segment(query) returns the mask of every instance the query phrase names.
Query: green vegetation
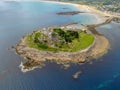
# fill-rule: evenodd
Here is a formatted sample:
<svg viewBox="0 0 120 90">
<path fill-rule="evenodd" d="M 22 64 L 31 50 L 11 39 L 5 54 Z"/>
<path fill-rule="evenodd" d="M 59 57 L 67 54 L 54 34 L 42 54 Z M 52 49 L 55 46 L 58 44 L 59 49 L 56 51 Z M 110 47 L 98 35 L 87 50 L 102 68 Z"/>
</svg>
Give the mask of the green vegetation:
<svg viewBox="0 0 120 90">
<path fill-rule="evenodd" d="M 88 34 L 84 31 L 76 31 L 68 30 L 64 30 L 57 28 L 53 29 L 52 31 L 46 30 L 48 33 L 46 34 L 41 31 L 36 31 L 31 34 L 27 36 L 26 41 L 27 45 L 32 48 L 35 48 L 40 50 L 49 51 L 57 52 L 58 51 L 73 52 L 81 50 L 86 48 L 92 44 L 94 40 L 94 36 L 90 34 Z M 50 33 L 52 34 L 47 34 Z"/>
<path fill-rule="evenodd" d="M 64 30 L 60 29 L 54 29 L 54 33 L 58 34 L 61 38 L 61 39 L 65 40 L 66 43 L 71 43 L 72 41 L 73 40 L 79 38 L 79 33 L 76 31 L 67 31 L 65 32 Z"/>
</svg>

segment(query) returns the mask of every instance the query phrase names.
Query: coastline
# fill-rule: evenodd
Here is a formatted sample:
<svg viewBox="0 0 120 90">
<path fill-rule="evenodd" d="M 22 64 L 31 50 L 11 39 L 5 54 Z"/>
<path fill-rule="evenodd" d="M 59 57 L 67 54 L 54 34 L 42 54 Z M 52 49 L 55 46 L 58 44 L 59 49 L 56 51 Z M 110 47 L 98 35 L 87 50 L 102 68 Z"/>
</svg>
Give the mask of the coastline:
<svg viewBox="0 0 120 90">
<path fill-rule="evenodd" d="M 105 12 L 101 11 L 97 9 L 95 9 L 97 8 L 89 5 L 86 5 L 82 4 L 84 5 L 74 3 L 66 2 L 53 1 L 47 0 L 43 1 L 43 0 L 42 1 L 38 0 L 35 1 L 44 2 L 52 3 L 61 4 L 70 5 L 74 6 L 79 10 L 80 10 L 82 9 L 82 13 L 84 10 L 84 13 L 87 13 L 95 15 L 95 16 L 97 19 L 96 23 L 97 21 L 97 23 L 101 23 L 110 18 L 112 18 L 112 21 L 119 23 L 120 23 L 120 16 L 119 16 Z"/>
<path fill-rule="evenodd" d="M 44 2 L 55 3 L 59 4 L 72 5 L 78 8 L 79 9 L 83 9 L 87 11 L 90 11 L 90 13 L 94 14 L 93 13 L 98 15 L 99 16 L 104 17 L 108 16 L 106 17 L 116 17 L 120 18 L 120 16 L 112 15 L 108 13 L 106 13 L 96 9 L 96 8 L 92 6 L 84 5 L 73 3 L 66 2 L 52 1 L 48 0 L 42 1 L 38 0 L 36 1 Z"/>
<path fill-rule="evenodd" d="M 54 3 L 61 4 L 70 5 L 74 6 L 80 10 L 83 9 L 82 11 L 85 11 L 83 12 L 95 15 L 98 20 L 97 19 L 97 23 L 101 22 L 100 23 L 110 18 L 114 18 L 111 20 L 118 23 L 120 23 L 120 16 L 113 14 L 112 14 L 98 10 L 99 9 L 95 9 L 97 8 L 89 5 L 82 4 L 84 5 L 74 3 L 66 2 L 53 1 L 47 0 L 43 1 L 43 0 L 42 1 L 38 0 L 37 1 L 43 2 Z"/>
</svg>

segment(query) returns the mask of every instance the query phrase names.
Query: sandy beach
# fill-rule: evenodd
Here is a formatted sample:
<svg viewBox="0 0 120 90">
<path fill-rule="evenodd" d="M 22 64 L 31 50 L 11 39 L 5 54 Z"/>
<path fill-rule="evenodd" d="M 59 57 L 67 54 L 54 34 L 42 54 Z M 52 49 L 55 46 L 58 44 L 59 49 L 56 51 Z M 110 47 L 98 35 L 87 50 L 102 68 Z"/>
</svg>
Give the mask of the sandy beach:
<svg viewBox="0 0 120 90">
<path fill-rule="evenodd" d="M 91 6 L 78 4 L 74 3 L 64 2 L 55 1 L 45 0 L 34 0 L 35 1 L 40 2 L 44 2 L 55 3 L 59 4 L 72 5 L 80 9 L 84 9 L 86 11 L 90 11 L 90 13 L 95 14 L 97 14 L 99 16 L 106 17 L 104 16 L 111 17 L 116 17 L 120 18 L 120 16 L 112 15 L 108 13 L 104 12 L 101 11 L 96 9 L 95 7 Z M 30 1 L 34 1 L 32 0 L 30 0 Z M 26 0 L 26 1 L 27 1 L 28 0 Z M 20 2 L 20 1 L 19 0 L 19 2 Z"/>
</svg>

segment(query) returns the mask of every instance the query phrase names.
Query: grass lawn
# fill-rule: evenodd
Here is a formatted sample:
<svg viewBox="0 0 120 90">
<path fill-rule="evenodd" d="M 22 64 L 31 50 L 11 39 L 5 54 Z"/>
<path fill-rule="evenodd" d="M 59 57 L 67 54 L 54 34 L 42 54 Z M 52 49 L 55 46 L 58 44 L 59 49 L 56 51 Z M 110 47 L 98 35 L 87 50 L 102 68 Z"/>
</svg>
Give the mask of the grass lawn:
<svg viewBox="0 0 120 90">
<path fill-rule="evenodd" d="M 85 49 L 86 48 L 90 46 L 94 41 L 94 36 L 90 34 L 88 34 L 82 31 L 80 31 L 79 34 L 79 38 L 77 39 L 72 40 L 72 43 L 66 44 L 65 44 L 60 48 L 55 48 L 47 46 L 46 47 L 43 43 L 43 45 L 35 43 L 33 37 L 32 39 L 32 34 L 27 36 L 26 41 L 26 42 L 29 47 L 39 49 L 37 50 L 51 51 L 55 52 L 58 51 L 73 52 L 74 52 Z"/>
<path fill-rule="evenodd" d="M 74 46 L 72 50 L 72 51 L 76 51 L 84 49 L 90 46 L 94 41 L 94 36 L 90 34 L 87 34 L 83 32 L 79 33 L 80 35 L 79 41 L 77 40 L 73 40 L 73 44 Z"/>
</svg>

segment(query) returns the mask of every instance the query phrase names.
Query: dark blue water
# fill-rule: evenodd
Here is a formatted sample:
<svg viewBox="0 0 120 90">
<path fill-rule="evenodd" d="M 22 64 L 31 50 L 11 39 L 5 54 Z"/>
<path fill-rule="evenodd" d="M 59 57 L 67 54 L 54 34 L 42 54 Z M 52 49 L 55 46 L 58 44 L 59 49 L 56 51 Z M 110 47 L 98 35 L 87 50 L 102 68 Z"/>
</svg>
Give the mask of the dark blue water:
<svg viewBox="0 0 120 90">
<path fill-rule="evenodd" d="M 97 19 L 95 15 L 89 14 L 81 14 L 73 16 L 60 16 L 56 15 L 57 12 L 62 11 L 67 11 L 78 10 L 76 7 L 68 5 L 55 4 L 51 3 L 35 2 L 4 2 L 0 1 L 0 90 L 120 90 L 120 36 L 120 24 L 114 23 L 114 22 L 110 24 L 97 28 L 97 30 L 103 34 L 110 40 L 111 48 L 107 54 L 100 58 L 96 60 L 92 60 L 92 64 L 87 63 L 82 65 L 73 64 L 72 63 L 70 68 L 66 70 L 62 69 L 61 66 L 56 64 L 57 63 L 52 63 L 46 62 L 46 66 L 41 69 L 37 69 L 30 72 L 24 73 L 22 73 L 19 67 L 19 65 L 24 59 L 18 55 L 16 55 L 14 51 L 11 51 L 7 49 L 13 45 L 17 44 L 21 37 L 31 32 L 36 29 L 51 26 L 57 26 L 67 24 L 73 22 L 77 22 L 85 24 L 96 23 Z M 80 77 L 76 80 L 72 79 L 72 75 L 76 72 L 80 70 L 83 72 Z M 68 9 L 63 9 L 63 8 L 67 8 Z"/>
</svg>

